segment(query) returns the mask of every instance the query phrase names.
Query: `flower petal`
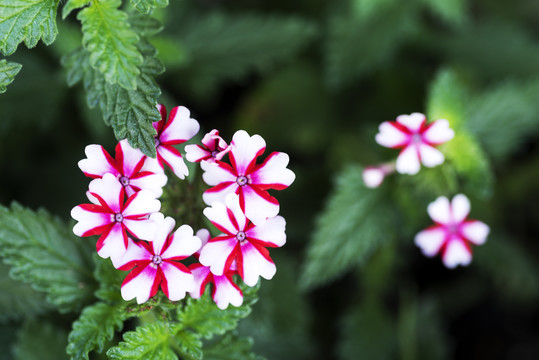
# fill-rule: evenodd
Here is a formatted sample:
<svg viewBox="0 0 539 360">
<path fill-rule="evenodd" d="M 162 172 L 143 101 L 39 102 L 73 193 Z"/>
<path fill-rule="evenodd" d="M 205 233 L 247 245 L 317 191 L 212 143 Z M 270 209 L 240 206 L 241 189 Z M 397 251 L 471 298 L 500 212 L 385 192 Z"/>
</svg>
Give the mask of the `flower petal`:
<svg viewBox="0 0 539 360">
<path fill-rule="evenodd" d="M 161 213 L 154 213 L 150 215 L 149 220 L 153 221 L 155 227 L 155 231 L 151 243 L 154 255 L 155 254 L 161 255 L 163 246 L 165 245 L 170 234 L 173 230 L 175 225 L 175 220 L 171 217 L 166 217 Z"/>
<path fill-rule="evenodd" d="M 402 131 L 391 122 L 387 121 L 379 124 L 379 133 L 377 133 L 375 137 L 375 141 L 380 145 L 386 147 L 393 148 L 397 148 L 408 144 L 410 140 L 410 136 Z"/>
<path fill-rule="evenodd" d="M 102 198 L 114 213 L 119 213 L 121 208 L 122 185 L 118 180 L 116 176 L 110 173 L 106 173 L 108 174 L 104 174 L 102 178 L 95 179 L 90 182 L 89 187 L 89 191 L 94 194 L 96 194 Z"/>
<path fill-rule="evenodd" d="M 396 118 L 397 122 L 403 125 L 407 128 L 413 133 L 418 133 L 421 128 L 422 125 L 426 122 L 426 118 L 424 114 L 416 112 L 409 115 L 401 115 Z"/>
<path fill-rule="evenodd" d="M 470 211 L 470 204 L 469 200 L 466 196 L 462 194 L 457 194 L 459 195 L 454 196 L 451 202 L 451 206 L 452 220 L 456 223 L 460 223 L 464 221 L 468 215 Z"/>
<path fill-rule="evenodd" d="M 196 144 L 185 145 L 185 158 L 190 162 L 199 162 L 203 160 L 214 161 L 214 159 L 212 156 L 211 152 L 205 149 L 201 146 Z"/>
<path fill-rule="evenodd" d="M 274 189 L 281 190 L 290 186 L 295 179 L 295 175 L 287 166 L 289 162 L 289 157 L 286 153 L 278 152 L 272 152 L 266 159 L 263 164 L 257 166 L 255 171 L 250 174 L 252 184 L 259 185 L 263 185 L 264 189 Z"/>
<path fill-rule="evenodd" d="M 459 238 L 454 237 L 453 239 L 449 241 L 446 247 L 442 257 L 443 262 L 446 267 L 450 268 L 454 268 L 459 264 L 465 266 L 471 263 L 472 255 L 470 251 L 466 246 L 463 241 Z"/>
<path fill-rule="evenodd" d="M 243 274 L 243 280 L 246 285 L 251 286 L 255 286 L 258 281 L 259 276 L 269 280 L 276 274 L 276 266 L 270 258 L 267 258 L 260 253 L 256 247 L 247 241 L 241 245 Z"/>
<path fill-rule="evenodd" d="M 161 284 L 163 291 L 168 298 L 173 301 L 177 301 L 184 298 L 187 292 L 194 291 L 196 288 L 196 284 L 193 275 L 185 266 L 179 263 L 164 261 L 160 266 L 163 272 L 164 278 L 163 282 Z"/>
<path fill-rule="evenodd" d="M 421 249 L 423 254 L 428 257 L 432 257 L 436 255 L 440 250 L 446 239 L 446 233 L 442 227 L 435 227 L 433 228 L 427 229 L 420 232 L 416 235 L 414 241 L 417 246 Z"/>
<path fill-rule="evenodd" d="M 102 212 L 102 207 L 96 205 L 84 204 L 76 206 L 72 209 L 71 214 L 72 218 L 78 221 L 78 222 L 73 229 L 74 234 L 81 237 L 86 236 L 97 235 L 101 233 L 104 226 L 110 225 L 113 221 L 111 214 Z"/>
<path fill-rule="evenodd" d="M 454 137 L 454 130 L 450 128 L 448 120 L 444 119 L 434 121 L 423 134 L 423 139 L 427 141 L 430 145 L 438 145 L 446 142 L 450 140 Z"/>
<path fill-rule="evenodd" d="M 180 152 L 175 148 L 171 146 L 162 144 L 156 149 L 158 154 L 159 159 L 172 169 L 174 173 L 178 178 L 183 179 L 189 174 L 188 169 L 182 157 Z"/>
<path fill-rule="evenodd" d="M 110 257 L 112 262 L 115 267 L 119 264 L 125 253 L 127 249 L 127 235 L 123 229 L 120 223 L 115 223 L 111 228 L 109 232 L 102 235 L 98 240 L 96 244 L 96 249 L 99 256 L 106 259 Z"/>
<path fill-rule="evenodd" d="M 477 245 L 481 245 L 485 243 L 488 235 L 491 229 L 484 223 L 476 220 L 467 221 L 462 224 L 461 229 L 462 235 L 469 241 Z"/>
<path fill-rule="evenodd" d="M 225 183 L 231 182 L 236 183 L 237 176 L 233 169 L 227 164 L 221 163 L 214 163 L 206 161 L 201 161 L 201 167 L 204 172 L 203 175 L 203 180 L 210 186 L 215 186 L 220 184 Z"/>
<path fill-rule="evenodd" d="M 130 178 L 133 175 L 138 172 L 144 163 L 145 156 L 139 149 L 135 149 L 131 147 L 126 139 L 119 142 L 116 148 L 116 157 L 118 160 L 118 164 L 121 168 L 122 174 Z"/>
<path fill-rule="evenodd" d="M 205 229 L 201 229 L 196 232 L 196 236 L 201 240 L 201 246 L 199 250 L 198 249 L 197 254 L 200 254 L 201 249 L 207 244 L 211 237 L 209 230 Z"/>
<path fill-rule="evenodd" d="M 194 119 L 190 118 L 190 112 L 185 106 L 177 106 L 170 111 L 169 118 L 161 134 L 159 134 L 159 139 L 161 143 L 166 143 L 170 145 L 183 143 L 191 138 L 198 133 L 200 126 L 198 122 Z"/>
<path fill-rule="evenodd" d="M 214 202 L 211 207 L 208 207 L 203 210 L 203 214 L 221 231 L 229 235 L 235 236 L 240 229 L 238 227 L 238 223 L 235 218 L 233 213 L 230 214 L 225 204 L 221 202 Z"/>
<path fill-rule="evenodd" d="M 157 278 L 157 269 L 151 266 L 147 266 L 143 267 L 138 267 L 131 271 L 125 279 L 121 287 L 121 294 L 123 299 L 127 301 L 136 298 L 138 304 L 144 303 L 150 298 L 152 293 L 157 286 L 156 282 Z"/>
<path fill-rule="evenodd" d="M 189 292 L 190 296 L 196 299 L 200 298 L 204 292 L 207 283 L 211 280 L 212 276 L 211 272 L 209 267 L 204 266 L 200 263 L 189 265 L 189 269 L 193 275 L 194 279 L 196 285 L 195 290 Z"/>
<path fill-rule="evenodd" d="M 155 239 L 157 230 L 158 228 L 156 224 L 153 220 L 149 219 L 128 219 L 124 218 L 123 223 L 124 227 L 136 238 L 141 240 L 152 241 Z"/>
<path fill-rule="evenodd" d="M 261 190 L 256 186 L 251 186 L 247 185 L 242 187 L 242 192 L 245 203 L 245 214 L 247 218 L 257 225 L 266 221 L 266 219 L 276 216 L 279 212 L 280 207 L 276 199 L 268 194 L 266 190 Z"/>
<path fill-rule="evenodd" d="M 162 173 L 144 172 L 143 173 L 139 172 L 136 178 L 131 178 L 129 183 L 130 187 L 134 187 L 140 190 L 148 190 L 152 192 L 156 197 L 160 197 L 163 192 L 162 188 L 166 185 L 168 179 L 166 175 Z M 131 194 L 128 194 L 129 197 Z"/>
<path fill-rule="evenodd" d="M 229 304 L 238 307 L 242 305 L 243 301 L 243 296 L 241 291 L 237 285 L 231 281 L 231 279 L 227 276 L 214 276 L 214 283 L 215 289 L 212 295 L 213 299 L 218 307 L 223 310 L 227 308 Z"/>
<path fill-rule="evenodd" d="M 427 209 L 428 213 L 432 220 L 440 224 L 447 224 L 451 223 L 452 218 L 451 213 L 451 209 L 450 204 L 448 198 L 444 197 L 445 196 L 440 196 L 433 202 L 429 204 Z"/>
<path fill-rule="evenodd" d="M 380 168 L 379 167 L 369 166 L 364 169 L 362 173 L 362 178 L 364 183 L 366 187 L 372 188 L 376 188 L 380 186 L 382 183 L 385 177 L 384 171 Z"/>
<path fill-rule="evenodd" d="M 148 190 L 142 190 L 129 197 L 123 209 L 122 213 L 124 217 L 138 217 L 147 215 L 159 211 L 161 204 L 159 200 L 157 200 L 155 194 Z"/>
<path fill-rule="evenodd" d="M 246 233 L 248 239 L 254 239 L 258 240 L 263 243 L 264 246 L 280 247 L 284 245 L 286 241 L 286 235 L 285 231 L 286 223 L 285 219 L 281 216 L 275 216 L 277 217 L 270 218 L 262 224 L 249 229 Z"/>
<path fill-rule="evenodd" d="M 85 150 L 86 158 L 78 162 L 78 165 L 85 175 L 91 177 L 101 177 L 107 173 L 111 173 L 114 175 L 118 175 L 119 173 L 117 169 L 115 168 L 116 162 L 101 145 L 94 144 L 86 146 Z"/>
<path fill-rule="evenodd" d="M 130 238 L 128 238 L 128 245 L 126 250 L 122 258 L 117 261 L 114 265 L 117 269 L 124 271 L 130 270 L 135 266 L 137 262 L 151 261 L 153 254 L 144 246 L 144 242 L 137 242 Z"/>
<path fill-rule="evenodd" d="M 420 169 L 420 160 L 418 155 L 417 146 L 411 145 L 403 149 L 397 158 L 396 165 L 396 171 L 402 174 L 407 174 L 414 175 L 418 173 Z"/>
<path fill-rule="evenodd" d="M 215 275 L 221 276 L 228 269 L 225 269 L 228 259 L 231 255 L 235 255 L 235 251 L 238 241 L 234 238 L 227 238 L 216 241 L 210 240 L 201 251 L 199 261 L 204 265 L 210 267 L 211 272 Z"/>
<path fill-rule="evenodd" d="M 182 225 L 171 235 L 170 240 L 170 244 L 161 255 L 163 259 L 168 259 L 185 258 L 193 254 L 200 249 L 201 245 L 201 241 L 198 237 L 194 235 L 193 229 L 188 225 Z"/>
<path fill-rule="evenodd" d="M 421 163 L 427 167 L 433 167 L 442 164 L 445 160 L 444 156 L 440 151 L 433 147 L 426 144 L 422 143 L 418 145 L 419 147 L 419 152 L 421 160 Z"/>
<path fill-rule="evenodd" d="M 231 143 L 232 148 L 229 155 L 233 168 L 235 168 L 238 175 L 247 175 L 250 167 L 256 163 L 256 158 L 264 152 L 266 145 L 265 140 L 259 135 L 249 136 L 247 132 L 243 130 L 239 130 L 233 135 L 233 139 Z"/>
</svg>

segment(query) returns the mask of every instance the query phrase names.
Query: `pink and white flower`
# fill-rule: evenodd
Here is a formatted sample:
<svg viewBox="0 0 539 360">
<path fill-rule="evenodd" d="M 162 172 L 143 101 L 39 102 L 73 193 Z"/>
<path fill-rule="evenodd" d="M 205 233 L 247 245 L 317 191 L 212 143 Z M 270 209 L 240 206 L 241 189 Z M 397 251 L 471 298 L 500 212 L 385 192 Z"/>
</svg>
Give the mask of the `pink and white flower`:
<svg viewBox="0 0 539 360">
<path fill-rule="evenodd" d="M 378 144 L 389 148 L 402 149 L 396 161 L 396 169 L 399 173 L 412 175 L 419 172 L 421 164 L 427 167 L 433 167 L 444 163 L 444 155 L 434 147 L 444 143 L 450 140 L 454 137 L 454 132 L 449 126 L 449 122 L 443 118 L 427 124 L 425 115 L 418 113 L 413 113 L 409 115 L 401 115 L 397 117 L 396 121 L 387 121 L 380 124 L 379 131 L 375 139 Z"/>
<path fill-rule="evenodd" d="M 107 173 L 115 175 L 124 188 L 128 197 L 134 193 L 142 189 L 146 189 L 152 191 L 158 197 L 162 195 L 162 187 L 167 183 L 167 177 L 162 173 L 156 173 L 149 171 L 143 171 L 142 168 L 147 157 L 138 149 L 134 149 L 128 144 L 127 140 L 123 139 L 117 144 L 115 158 L 112 158 L 106 150 L 100 145 L 88 145 L 85 149 L 86 158 L 78 162 L 79 167 L 86 176 L 93 178 L 100 178 Z"/>
<path fill-rule="evenodd" d="M 186 145 L 185 148 L 186 155 L 185 156 L 188 161 L 193 162 L 198 162 L 203 161 L 213 162 L 221 160 L 228 151 L 230 151 L 230 146 L 219 136 L 219 132 L 214 129 L 203 137 L 202 141 L 202 146 L 197 144 Z"/>
<path fill-rule="evenodd" d="M 152 123 L 157 132 L 155 139 L 155 143 L 157 155 L 157 159 L 148 158 L 145 168 L 155 172 L 159 167 L 162 171 L 165 165 L 169 166 L 177 177 L 184 179 L 188 174 L 188 169 L 183 159 L 181 153 L 173 146 L 184 143 L 198 133 L 200 126 L 198 122 L 194 119 L 190 118 L 190 112 L 186 107 L 180 106 L 174 107 L 171 111 L 166 121 L 167 113 L 166 108 L 162 105 L 158 103 L 157 107 L 161 114 L 162 120 Z"/>
<path fill-rule="evenodd" d="M 241 290 L 233 280 L 233 275 L 237 273 L 234 262 L 229 269 L 222 276 L 218 276 L 211 273 L 210 268 L 199 263 L 188 266 L 194 277 L 196 285 L 196 290 L 189 292 L 190 296 L 198 300 L 203 294 L 206 288 L 207 284 L 212 284 L 212 298 L 218 307 L 223 310 L 227 308 L 229 304 L 238 307 L 242 305 L 243 301 L 243 294 Z"/>
<path fill-rule="evenodd" d="M 124 300 L 129 300 L 136 298 L 139 305 L 155 295 L 160 287 L 166 296 L 173 301 L 177 301 L 185 297 L 186 292 L 195 291 L 196 285 L 193 275 L 187 267 L 179 262 L 195 253 L 201 246 L 201 240 L 194 235 L 191 227 L 187 225 L 180 226 L 175 232 L 171 234 L 176 222 L 170 217 L 165 218 L 162 214 L 158 213 L 151 216 L 151 220 L 156 222 L 158 230 L 150 243 L 130 240 L 126 253 L 118 264 L 118 269 L 123 271 L 132 270 L 122 282 L 121 293 Z"/>
<path fill-rule="evenodd" d="M 287 153 L 277 152 L 271 153 L 262 164 L 256 164 L 257 158 L 265 151 L 266 143 L 260 135 L 249 136 L 247 132 L 240 130 L 234 134 L 229 155 L 231 166 L 221 161 L 212 163 L 213 162 L 202 161 L 201 166 L 204 171 L 203 178 L 206 183 L 213 187 L 204 192 L 203 197 L 204 202 L 209 205 L 216 201 L 224 202 L 227 195 L 231 193 L 238 194 L 241 207 L 249 219 L 256 224 L 264 222 L 267 218 L 271 218 L 277 215 L 279 211 L 279 202 L 267 193 L 268 189 L 282 190 L 291 185 L 295 178 L 295 174 L 287 167 L 289 160 Z"/>
<path fill-rule="evenodd" d="M 470 264 L 472 256 L 471 244 L 480 245 L 485 242 L 490 230 L 488 226 L 480 221 L 467 219 L 470 209 L 470 203 L 467 197 L 463 194 L 459 194 L 454 197 L 450 203 L 447 197 L 440 196 L 433 202 L 428 205 L 428 214 L 436 224 L 416 234 L 415 243 L 420 248 L 425 256 L 432 257 L 441 252 L 442 260 L 446 267 L 450 268 L 454 268 L 459 264 L 464 266 Z"/>
<path fill-rule="evenodd" d="M 121 184 L 113 174 L 107 173 L 102 178 L 91 180 L 89 187 L 88 198 L 93 203 L 78 205 L 72 209 L 71 216 L 79 222 L 72 228 L 76 235 L 83 237 L 95 235 L 100 235 L 96 245 L 97 253 L 103 258 L 111 258 L 113 265 L 122 258 L 128 246 L 128 240 L 127 231 L 139 239 L 152 240 L 156 231 L 154 221 L 149 219 L 149 215 L 160 210 L 160 202 L 156 199 L 155 194 L 147 190 L 142 190 L 132 195 L 125 200 L 125 193 Z"/>
<path fill-rule="evenodd" d="M 362 173 L 362 178 L 365 185 L 370 188 L 375 188 L 379 187 L 382 183 L 385 177 L 395 171 L 395 163 L 386 163 L 388 164 L 383 164 L 375 166 L 369 166 L 365 167 Z"/>
<path fill-rule="evenodd" d="M 199 260 L 202 265 L 210 267 L 211 272 L 215 275 L 222 277 L 231 267 L 234 260 L 239 274 L 247 286 L 255 286 L 260 276 L 268 280 L 273 277 L 276 271 L 275 265 L 271 259 L 267 247 L 282 247 L 286 241 L 285 227 L 286 223 L 284 218 L 280 216 L 267 219 L 264 223 L 256 225 L 249 220 L 241 209 L 239 196 L 235 194 L 230 194 L 226 197 L 225 203 L 214 202 L 211 207 L 204 209 L 204 215 L 223 233 L 208 242 L 201 250 Z"/>
</svg>

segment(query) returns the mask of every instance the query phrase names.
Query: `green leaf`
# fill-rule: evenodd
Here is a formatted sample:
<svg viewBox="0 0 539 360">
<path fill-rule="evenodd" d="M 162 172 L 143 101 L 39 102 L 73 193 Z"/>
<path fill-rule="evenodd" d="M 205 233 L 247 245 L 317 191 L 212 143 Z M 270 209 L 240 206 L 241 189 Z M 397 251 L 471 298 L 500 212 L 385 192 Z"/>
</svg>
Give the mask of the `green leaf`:
<svg viewBox="0 0 539 360">
<path fill-rule="evenodd" d="M 173 335 L 173 330 L 169 324 L 164 321 L 148 323 L 142 326 L 138 326 L 135 331 L 127 332 L 123 335 L 124 341 L 119 343 L 117 346 L 111 348 L 107 351 L 107 355 L 110 359 L 151 360 L 177 360 L 178 358 L 169 345 L 170 340 Z"/>
<path fill-rule="evenodd" d="M 13 62 L 9 62 L 3 58 L 0 62 L 0 94 L 5 92 L 8 85 L 13 82 L 15 77 L 21 69 L 23 65 Z"/>
<path fill-rule="evenodd" d="M 239 337 L 232 333 L 228 333 L 217 341 L 203 348 L 203 360 L 229 360 L 259 359 L 261 358 L 250 351 L 253 345 L 253 340 L 249 337 Z"/>
<path fill-rule="evenodd" d="M 456 72 L 450 69 L 444 69 L 439 71 L 430 86 L 427 104 L 427 117 L 431 122 L 440 119 L 446 119 L 449 121 L 451 128 L 459 130 L 465 123 L 466 118 L 465 109 L 465 104 L 470 98 L 470 92 L 463 80 Z"/>
<path fill-rule="evenodd" d="M 355 265 L 362 265 L 369 259 L 374 250 L 395 237 L 393 230 L 392 210 L 383 199 L 383 194 L 384 187 L 375 190 L 366 188 L 363 184 L 361 167 L 351 167 L 340 173 L 338 177 L 336 186 L 325 208 L 318 218 L 312 238 L 307 251 L 307 257 L 302 276 L 301 284 L 306 288 L 318 286 L 339 276 Z"/>
<path fill-rule="evenodd" d="M 58 32 L 55 20 L 57 7 L 60 0 L 12 0 L 0 2 L 0 51 L 5 55 L 9 55 L 14 52 L 20 43 L 24 41 L 28 48 L 35 47 L 41 38 L 46 45 L 50 45 L 55 39 Z"/>
<path fill-rule="evenodd" d="M 459 25 L 464 23 L 467 19 L 467 0 L 453 0 L 449 1 L 443 0 L 422 0 L 431 10 L 434 13 L 447 22 L 455 25 Z"/>
<path fill-rule="evenodd" d="M 67 334 L 63 329 L 57 327 L 43 319 L 31 319 L 25 323 L 23 327 L 19 330 L 17 342 L 14 347 L 13 351 L 15 360 L 56 360 L 69 359 L 65 351 Z"/>
<path fill-rule="evenodd" d="M 82 22 L 83 38 L 83 45 L 90 53 L 90 65 L 104 75 L 106 81 L 110 84 L 117 84 L 128 90 L 133 90 L 137 88 L 137 77 L 140 73 L 139 67 L 143 62 L 143 58 L 136 46 L 139 41 L 139 36 L 130 27 L 126 13 L 118 9 L 121 4 L 121 0 L 100 0 L 92 2 L 90 6 L 80 11 L 77 17 Z"/>
<path fill-rule="evenodd" d="M 13 203 L 10 209 L 0 206 L 0 253 L 3 257 L 4 263 L 12 267 L 10 274 L 13 278 L 28 283 L 36 290 L 46 292 L 48 301 L 57 306 L 61 312 L 79 310 L 92 296 L 94 289 L 94 281 L 92 275 L 89 243 L 73 234 L 70 227 L 53 217 L 44 210 L 32 211 L 24 208 L 17 203 Z"/>
<path fill-rule="evenodd" d="M 131 2 L 136 9 L 140 12 L 144 14 L 146 14 L 150 13 L 153 9 L 158 8 L 164 8 L 168 6 L 169 2 L 168 0 L 131 0 Z"/>
<path fill-rule="evenodd" d="M 181 42 L 181 49 L 189 53 L 190 62 L 186 65 L 184 75 L 198 94 L 204 94 L 214 89 L 216 85 L 225 80 L 237 80 L 253 72 L 263 72 L 273 67 L 275 63 L 284 61 L 291 58 L 313 39 L 317 32 L 314 23 L 297 17 L 287 17 L 252 15 L 227 15 L 221 12 L 208 15 L 201 15 L 196 18 L 184 18 L 184 24 L 177 35 Z"/>
<path fill-rule="evenodd" d="M 28 285 L 22 282 L 11 279 L 8 275 L 8 267 L 0 263 L 0 289 L 3 289 L 0 293 L 0 323 L 5 323 L 6 321 L 20 319 L 26 317 L 33 317 L 43 313 L 51 309 L 51 305 L 47 303 L 41 293 L 38 293 Z"/>
<path fill-rule="evenodd" d="M 179 344 L 178 350 L 182 356 L 182 358 L 189 359 L 194 359 L 199 360 L 203 358 L 202 343 L 200 334 L 189 331 L 180 330 L 176 335 L 176 338 Z"/>
<path fill-rule="evenodd" d="M 121 295 L 121 285 L 127 273 L 116 269 L 108 259 L 103 259 L 96 254 L 93 257 L 97 264 L 94 275 L 99 284 L 99 289 L 94 293 L 99 299 L 113 303 L 120 303 L 124 301 Z"/>
<path fill-rule="evenodd" d="M 102 353 L 105 343 L 113 338 L 115 332 L 121 330 L 123 326 L 123 321 L 127 318 L 123 306 L 114 306 L 100 302 L 90 306 L 86 307 L 79 318 L 73 323 L 73 327 L 68 337 L 68 345 L 66 351 L 70 355 L 72 360 L 77 359 L 89 359 L 88 354 L 92 349 Z"/>
<path fill-rule="evenodd" d="M 81 8 L 89 4 L 91 0 L 68 0 L 64 6 L 62 10 L 62 19 L 66 19 L 67 17 L 73 10 Z"/>
</svg>

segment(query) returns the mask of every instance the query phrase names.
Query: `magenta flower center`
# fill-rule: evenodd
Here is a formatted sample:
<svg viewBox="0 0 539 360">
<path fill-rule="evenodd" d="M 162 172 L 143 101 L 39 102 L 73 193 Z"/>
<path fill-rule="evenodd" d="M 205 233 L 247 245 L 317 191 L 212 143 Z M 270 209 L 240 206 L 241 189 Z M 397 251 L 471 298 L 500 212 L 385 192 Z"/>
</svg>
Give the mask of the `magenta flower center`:
<svg viewBox="0 0 539 360">
<path fill-rule="evenodd" d="M 114 220 L 117 222 L 122 222 L 123 220 L 123 215 L 120 213 L 116 213 L 114 216 Z"/>
<path fill-rule="evenodd" d="M 155 140 L 155 146 L 157 149 L 160 145 L 160 141 L 159 138 L 156 137 L 154 140 Z"/>
<path fill-rule="evenodd" d="M 243 186 L 247 184 L 248 182 L 248 178 L 245 176 L 242 175 L 237 177 L 236 182 L 239 186 Z"/>
<path fill-rule="evenodd" d="M 152 263 L 156 265 L 160 265 L 163 261 L 161 256 L 159 255 L 154 255 L 152 258 Z"/>
<path fill-rule="evenodd" d="M 211 152 L 211 156 L 215 158 L 218 154 L 219 152 L 216 150 L 215 150 Z"/>
<path fill-rule="evenodd" d="M 128 186 L 130 181 L 128 177 L 124 176 L 121 176 L 119 180 L 123 187 Z"/>
<path fill-rule="evenodd" d="M 411 142 L 415 144 L 418 144 L 423 142 L 422 139 L 422 135 L 419 133 L 413 133 L 411 137 Z"/>
<path fill-rule="evenodd" d="M 447 230 L 450 234 L 455 235 L 459 233 L 459 228 L 458 224 L 452 224 L 448 226 L 447 225 Z"/>
<path fill-rule="evenodd" d="M 246 236 L 245 232 L 241 231 L 239 231 L 236 235 L 236 239 L 241 242 L 242 240 L 243 242 L 246 238 Z"/>
</svg>

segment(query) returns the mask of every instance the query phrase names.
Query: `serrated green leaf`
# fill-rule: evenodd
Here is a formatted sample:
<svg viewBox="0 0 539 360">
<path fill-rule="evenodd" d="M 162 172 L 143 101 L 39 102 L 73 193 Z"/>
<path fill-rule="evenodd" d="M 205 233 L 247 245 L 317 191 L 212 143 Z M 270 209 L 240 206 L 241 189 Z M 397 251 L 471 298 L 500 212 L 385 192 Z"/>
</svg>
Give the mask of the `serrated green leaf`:
<svg viewBox="0 0 539 360">
<path fill-rule="evenodd" d="M 130 12 L 129 15 L 129 23 L 134 31 L 139 34 L 143 36 L 151 36 L 156 34 L 160 32 L 163 28 L 163 26 L 159 20 L 148 15 L 138 13 Z"/>
<path fill-rule="evenodd" d="M 0 94 L 5 92 L 8 85 L 13 82 L 15 77 L 21 69 L 23 65 L 13 62 L 9 62 L 3 58 L 0 62 Z"/>
<path fill-rule="evenodd" d="M 382 198 L 384 194 L 382 188 L 374 190 L 365 187 L 362 178 L 362 167 L 350 167 L 338 175 L 336 187 L 331 195 L 325 208 L 319 217 L 310 243 L 307 252 L 307 258 L 303 270 L 301 284 L 306 288 L 318 286 L 339 276 L 355 265 L 362 265 L 378 247 L 394 238 L 392 216 L 392 210 Z"/>
<path fill-rule="evenodd" d="M 6 321 L 20 319 L 26 317 L 33 317 L 43 313 L 51 309 L 51 305 L 47 303 L 44 296 L 34 290 L 28 285 L 22 282 L 11 279 L 8 274 L 8 267 L 0 263 L 0 289 L 3 289 L 0 293 L 0 323 L 5 323 Z"/>
<path fill-rule="evenodd" d="M 178 35 L 181 40 L 180 45 L 189 55 L 190 62 L 186 64 L 184 77 L 189 80 L 191 85 L 196 92 L 203 95 L 213 90 L 216 85 L 224 80 L 236 80 L 252 72 L 262 72 L 272 67 L 275 63 L 288 59 L 294 55 L 315 37 L 317 30 L 314 23 L 301 18 L 253 15 L 227 15 L 223 13 L 215 13 L 208 15 L 203 15 L 195 19 L 186 18 L 183 26 Z"/>
<path fill-rule="evenodd" d="M 202 346 L 202 342 L 200 334 L 184 330 L 180 330 L 176 335 L 176 338 L 179 344 L 178 350 L 184 359 L 195 360 L 201 360 L 203 357 Z"/>
<path fill-rule="evenodd" d="M 12 267 L 10 274 L 13 278 L 28 283 L 36 290 L 47 293 L 47 300 L 58 307 L 62 312 L 80 309 L 92 296 L 94 289 L 94 281 L 92 275 L 91 261 L 89 255 L 91 251 L 83 239 L 75 236 L 69 227 L 43 210 L 35 212 L 24 208 L 17 203 L 13 203 L 10 209 L 0 206 L 0 250 L 4 263 Z"/>
<path fill-rule="evenodd" d="M 90 351 L 95 350 L 102 353 L 106 341 L 110 341 L 113 337 L 115 332 L 122 329 L 124 321 L 127 317 L 123 306 L 113 306 L 100 302 L 85 308 L 79 318 L 73 323 L 73 327 L 68 337 L 68 345 L 66 349 L 72 360 L 84 359 L 89 360 L 88 355 Z"/>
<path fill-rule="evenodd" d="M 68 0 L 64 6 L 62 10 L 62 19 L 66 19 L 67 17 L 73 10 L 81 8 L 89 4 L 91 0 Z"/>
<path fill-rule="evenodd" d="M 57 327 L 43 319 L 31 319 L 25 323 L 23 327 L 19 330 L 17 341 L 13 350 L 15 360 L 56 360 L 69 359 L 65 351 L 67 335 L 65 330 Z"/>
<path fill-rule="evenodd" d="M 121 285 L 127 273 L 117 270 L 108 260 L 100 258 L 96 253 L 94 259 L 96 263 L 96 268 L 94 272 L 94 275 L 99 284 L 99 289 L 96 290 L 95 294 L 100 300 L 111 302 L 122 302 L 124 301 L 121 296 Z"/>
<path fill-rule="evenodd" d="M 177 360 L 178 358 L 171 348 L 169 343 L 173 335 L 173 331 L 168 323 L 163 321 L 150 323 L 140 326 L 134 331 L 126 332 L 123 336 L 124 341 L 119 343 L 117 346 L 111 348 L 107 351 L 107 355 L 110 359 L 151 360 Z"/>
<path fill-rule="evenodd" d="M 444 69 L 439 71 L 430 86 L 427 104 L 427 117 L 431 122 L 440 119 L 448 119 L 451 128 L 459 130 L 464 125 L 466 116 L 465 111 L 465 103 L 470 97 L 469 91 L 463 81 L 455 71 L 448 69 Z"/>
<path fill-rule="evenodd" d="M 20 43 L 24 41 L 28 48 L 34 47 L 41 38 L 46 45 L 50 45 L 55 39 L 58 32 L 56 25 L 56 13 L 59 0 L 12 0 L 0 2 L 0 51 L 5 55 L 9 55 L 14 52 Z"/>
<path fill-rule="evenodd" d="M 83 44 L 90 54 L 90 65 L 101 73 L 109 84 L 117 84 L 128 90 L 135 90 L 137 86 L 137 77 L 140 73 L 139 67 L 143 62 L 143 58 L 136 46 L 139 41 L 139 36 L 130 27 L 127 14 L 118 9 L 121 4 L 121 0 L 101 0 L 92 2 L 90 6 L 80 11 L 77 17 L 82 22 L 83 38 Z"/>
<path fill-rule="evenodd" d="M 252 360 L 258 360 L 262 358 L 252 353 L 251 349 L 253 345 L 253 340 L 249 337 L 240 337 L 232 333 L 228 333 L 217 341 L 208 346 L 204 346 L 203 351 L 203 359 L 206 360 Z"/>
<path fill-rule="evenodd" d="M 131 0 L 131 2 L 136 9 L 141 13 L 146 14 L 150 13 L 153 9 L 158 8 L 163 8 L 168 6 L 169 2 L 168 0 Z"/>
</svg>

